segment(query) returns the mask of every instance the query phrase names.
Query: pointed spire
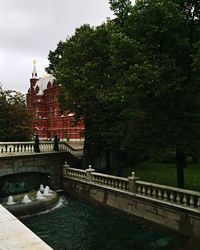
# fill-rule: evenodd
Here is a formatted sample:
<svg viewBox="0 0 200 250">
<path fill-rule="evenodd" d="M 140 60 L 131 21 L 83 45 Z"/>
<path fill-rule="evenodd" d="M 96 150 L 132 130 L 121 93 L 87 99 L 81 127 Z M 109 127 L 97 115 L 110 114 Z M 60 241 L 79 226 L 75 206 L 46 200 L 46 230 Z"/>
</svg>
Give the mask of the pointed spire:
<svg viewBox="0 0 200 250">
<path fill-rule="evenodd" d="M 37 76 L 36 65 L 36 60 L 33 60 L 33 65 L 34 65 L 32 74 L 32 78 L 36 78 L 37 80 Z"/>
</svg>

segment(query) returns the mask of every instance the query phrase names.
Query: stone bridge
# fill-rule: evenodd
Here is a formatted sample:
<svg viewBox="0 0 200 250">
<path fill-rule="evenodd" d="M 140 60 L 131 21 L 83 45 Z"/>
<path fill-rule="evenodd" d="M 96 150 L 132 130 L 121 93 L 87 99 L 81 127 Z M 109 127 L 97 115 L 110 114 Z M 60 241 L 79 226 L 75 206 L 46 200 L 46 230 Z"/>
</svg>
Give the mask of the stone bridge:
<svg viewBox="0 0 200 250">
<path fill-rule="evenodd" d="M 82 149 L 74 149 L 65 143 L 59 143 L 60 151 L 53 151 L 53 143 L 49 142 L 41 143 L 40 148 L 42 152 L 40 153 L 34 153 L 34 143 L 30 142 L 22 143 L 0 143 L 0 185 L 5 176 L 20 175 L 26 174 L 26 178 L 30 173 L 29 177 L 29 181 L 34 181 L 33 178 L 37 178 L 36 173 L 40 174 L 44 174 L 49 177 L 49 183 L 53 189 L 61 189 L 62 171 L 62 167 L 65 162 L 69 162 L 71 166 L 77 167 L 80 163 L 80 158 L 82 153 Z"/>
</svg>

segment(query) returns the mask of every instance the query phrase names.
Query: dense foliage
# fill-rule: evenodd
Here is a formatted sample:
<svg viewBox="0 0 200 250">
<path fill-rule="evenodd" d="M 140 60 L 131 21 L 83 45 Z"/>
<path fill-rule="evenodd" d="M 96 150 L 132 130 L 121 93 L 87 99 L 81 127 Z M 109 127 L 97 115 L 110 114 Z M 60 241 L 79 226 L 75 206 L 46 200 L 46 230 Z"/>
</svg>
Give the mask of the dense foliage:
<svg viewBox="0 0 200 250">
<path fill-rule="evenodd" d="M 108 167 L 110 160 L 110 152 L 114 149 L 120 151 L 131 151 L 136 155 L 140 152 L 156 152 L 169 150 L 176 150 L 178 186 L 182 188 L 184 184 L 183 171 L 187 154 L 198 155 L 199 149 L 200 127 L 200 80 L 200 3 L 196 0 L 138 0 L 133 7 L 129 0 L 110 0 L 110 6 L 116 16 L 115 20 L 110 20 L 95 28 L 85 24 L 76 30 L 75 34 L 64 42 L 60 42 L 54 52 L 50 51 L 49 56 L 50 65 L 48 71 L 54 75 L 62 88 L 61 100 L 64 108 L 72 109 L 76 114 L 78 119 L 83 116 L 85 120 L 85 154 L 89 159 L 98 152 L 106 151 Z"/>
<path fill-rule="evenodd" d="M 0 141 L 25 141 L 30 139 L 31 133 L 31 117 L 27 109 L 25 96 L 22 94 L 18 92 L 9 90 L 3 90 L 1 87 L 0 90 Z"/>
</svg>

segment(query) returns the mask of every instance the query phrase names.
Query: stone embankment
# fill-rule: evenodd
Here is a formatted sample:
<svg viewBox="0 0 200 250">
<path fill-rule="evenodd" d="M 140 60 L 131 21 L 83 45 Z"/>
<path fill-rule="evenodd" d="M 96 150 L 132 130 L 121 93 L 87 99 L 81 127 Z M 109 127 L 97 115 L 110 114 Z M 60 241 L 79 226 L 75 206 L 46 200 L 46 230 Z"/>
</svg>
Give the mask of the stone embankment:
<svg viewBox="0 0 200 250">
<path fill-rule="evenodd" d="M 125 178 L 98 173 L 90 166 L 88 169 L 84 170 L 72 168 L 66 163 L 63 168 L 63 188 L 65 192 L 82 197 L 82 198 L 100 203 L 107 206 L 115 208 L 128 213 L 145 219 L 177 231 L 181 233 L 195 238 L 200 239 L 200 192 L 196 192 L 147 182 L 140 181 L 133 172 L 131 177 Z"/>
<path fill-rule="evenodd" d="M 18 250 L 22 249 L 33 250 L 52 250 L 52 248 L 50 247 L 36 235 L 23 224 L 13 215 L 9 212 L 4 207 L 0 205 L 0 249 L 7 249 Z"/>
</svg>

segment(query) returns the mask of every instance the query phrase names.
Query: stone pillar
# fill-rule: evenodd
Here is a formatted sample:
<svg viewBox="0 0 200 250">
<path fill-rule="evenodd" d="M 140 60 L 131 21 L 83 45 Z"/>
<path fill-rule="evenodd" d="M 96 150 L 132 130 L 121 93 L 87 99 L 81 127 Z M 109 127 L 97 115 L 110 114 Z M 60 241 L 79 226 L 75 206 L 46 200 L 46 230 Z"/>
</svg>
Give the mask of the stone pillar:
<svg viewBox="0 0 200 250">
<path fill-rule="evenodd" d="M 95 170 L 95 169 L 92 168 L 92 165 L 90 165 L 89 165 L 87 170 L 86 168 L 86 178 L 88 182 L 92 182 L 92 177 L 91 173 L 96 171 Z"/>
<path fill-rule="evenodd" d="M 140 178 L 135 176 L 135 172 L 132 172 L 132 176 L 128 177 L 129 183 L 129 192 L 136 193 L 136 185 L 135 181 L 139 179 Z"/>
<path fill-rule="evenodd" d="M 67 168 L 71 167 L 70 166 L 67 162 L 66 160 L 65 163 L 63 166 L 63 176 L 64 178 L 67 174 Z"/>
</svg>

